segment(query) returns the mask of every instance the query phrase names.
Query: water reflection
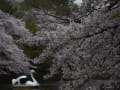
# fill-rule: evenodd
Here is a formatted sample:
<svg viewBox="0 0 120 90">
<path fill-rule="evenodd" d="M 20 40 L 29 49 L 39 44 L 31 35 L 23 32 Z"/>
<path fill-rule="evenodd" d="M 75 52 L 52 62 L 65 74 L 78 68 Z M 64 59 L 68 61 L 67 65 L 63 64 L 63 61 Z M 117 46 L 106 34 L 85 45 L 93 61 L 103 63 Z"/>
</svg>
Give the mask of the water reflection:
<svg viewBox="0 0 120 90">
<path fill-rule="evenodd" d="M 59 90 L 52 87 L 43 87 L 33 88 L 29 88 L 23 87 L 25 88 L 13 88 L 13 90 Z"/>
<path fill-rule="evenodd" d="M 40 87 L 35 88 L 31 87 L 15 87 L 17 88 L 13 88 L 13 90 L 40 90 Z"/>
<path fill-rule="evenodd" d="M 47 85 L 42 85 L 39 87 L 12 87 L 12 85 L 9 85 L 5 84 L 7 85 L 3 84 L 5 85 L 0 85 L 0 90 L 58 90 L 58 86 L 52 86 L 54 85 L 50 86 L 52 85 L 46 86 Z"/>
</svg>

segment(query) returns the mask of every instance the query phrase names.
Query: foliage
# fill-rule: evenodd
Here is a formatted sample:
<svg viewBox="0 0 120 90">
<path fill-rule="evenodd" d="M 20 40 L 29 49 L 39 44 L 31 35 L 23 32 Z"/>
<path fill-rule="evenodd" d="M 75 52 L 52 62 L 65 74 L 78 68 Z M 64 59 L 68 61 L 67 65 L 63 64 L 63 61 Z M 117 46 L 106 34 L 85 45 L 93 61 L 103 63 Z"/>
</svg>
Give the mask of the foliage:
<svg viewBox="0 0 120 90">
<path fill-rule="evenodd" d="M 49 72 L 49 69 L 52 64 L 52 57 L 48 57 L 47 59 L 46 57 L 46 61 L 45 59 L 44 61 L 42 64 L 38 64 L 38 70 L 37 68 L 38 76 L 39 77 L 41 81 L 42 79 L 44 82 L 43 76 Z M 42 72 L 42 73 L 41 74 L 41 72 Z"/>
<path fill-rule="evenodd" d="M 69 15 L 70 13 L 70 7 L 68 6 L 69 2 L 69 0 L 33 0 L 35 1 L 31 0 L 25 0 L 23 4 L 24 4 L 24 7 L 29 8 L 38 8 L 42 9 L 51 10 L 55 11 L 57 15 Z"/>
<path fill-rule="evenodd" d="M 15 40 L 19 40 L 20 38 L 20 36 L 15 34 L 11 36 L 13 37 L 12 38 Z"/>
<path fill-rule="evenodd" d="M 12 3 L 10 1 L 6 0 L 0 0 L 0 9 L 3 11 L 11 14 L 15 12 L 16 10 L 16 8 L 12 6 Z"/>
<path fill-rule="evenodd" d="M 35 1 L 29 0 L 25 0 L 24 3 L 25 4 L 29 6 L 30 7 L 40 8 L 44 8 L 49 9 L 55 7 L 53 8 L 58 7 L 65 5 L 66 5 L 70 2 L 67 0 L 33 0 Z"/>
<path fill-rule="evenodd" d="M 36 46 L 37 45 L 29 46 L 24 44 L 23 46 L 24 54 L 28 57 L 33 59 L 34 58 L 39 56 L 45 48 L 46 47 L 42 45 Z"/>
<path fill-rule="evenodd" d="M 22 18 L 24 15 L 24 10 L 20 9 L 16 9 L 14 12 L 14 13 L 11 14 L 17 18 Z"/>
<path fill-rule="evenodd" d="M 113 13 L 110 18 L 111 19 L 119 18 L 120 17 L 120 13 L 118 11 L 117 13 Z"/>
<path fill-rule="evenodd" d="M 31 18 L 29 18 L 25 20 L 25 26 L 28 30 L 29 29 L 30 32 L 35 35 L 38 30 L 38 25 L 37 27 L 36 21 Z"/>
</svg>

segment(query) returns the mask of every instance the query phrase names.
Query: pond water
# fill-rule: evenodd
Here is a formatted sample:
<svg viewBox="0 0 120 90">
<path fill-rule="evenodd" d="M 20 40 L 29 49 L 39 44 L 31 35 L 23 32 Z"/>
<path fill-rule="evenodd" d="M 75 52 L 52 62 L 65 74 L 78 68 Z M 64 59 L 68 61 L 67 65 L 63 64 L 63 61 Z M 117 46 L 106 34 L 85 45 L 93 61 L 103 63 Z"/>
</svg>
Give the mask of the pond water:
<svg viewBox="0 0 120 90">
<path fill-rule="evenodd" d="M 39 87 L 12 87 L 12 85 L 5 84 L 1 84 L 0 86 L 0 90 L 58 90 L 58 86 L 54 85 L 42 85 Z"/>
</svg>

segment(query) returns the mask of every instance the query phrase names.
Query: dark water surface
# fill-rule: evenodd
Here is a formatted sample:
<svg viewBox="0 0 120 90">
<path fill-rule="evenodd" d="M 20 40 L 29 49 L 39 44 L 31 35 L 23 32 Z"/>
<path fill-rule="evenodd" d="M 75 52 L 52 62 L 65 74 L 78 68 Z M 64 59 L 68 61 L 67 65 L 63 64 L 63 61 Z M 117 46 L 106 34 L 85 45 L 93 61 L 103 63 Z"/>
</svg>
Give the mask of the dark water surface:
<svg viewBox="0 0 120 90">
<path fill-rule="evenodd" d="M 58 86 L 54 85 L 42 85 L 39 87 L 12 87 L 12 85 L 6 84 L 0 84 L 0 90 L 58 90 Z"/>
</svg>

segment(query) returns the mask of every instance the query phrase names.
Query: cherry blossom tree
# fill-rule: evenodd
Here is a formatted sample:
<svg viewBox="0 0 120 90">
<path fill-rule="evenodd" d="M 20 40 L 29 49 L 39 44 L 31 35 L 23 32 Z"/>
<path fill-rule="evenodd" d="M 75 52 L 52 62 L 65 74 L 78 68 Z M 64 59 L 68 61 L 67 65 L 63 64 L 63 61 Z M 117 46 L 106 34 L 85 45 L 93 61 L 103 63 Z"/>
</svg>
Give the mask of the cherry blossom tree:
<svg viewBox="0 0 120 90">
<path fill-rule="evenodd" d="M 4 13 L 1 10 L 0 12 L 0 75 L 5 75 L 10 74 L 11 76 L 11 73 L 22 74 L 29 74 L 29 69 L 30 65 L 27 60 L 27 57 L 24 55 L 23 50 L 20 49 L 16 44 L 15 40 L 21 38 L 27 38 L 27 37 L 32 35 L 26 28 L 25 30 L 24 23 L 17 19 L 16 19 L 8 14 Z"/>
<path fill-rule="evenodd" d="M 11 58 L 10 59 L 9 61 L 14 62 L 12 61 L 18 62 L 20 66 L 16 69 L 12 69 L 7 66 L 14 65 L 12 64 L 7 64 L 6 62 L 4 67 L 11 71 L 19 72 L 23 70 L 22 68 L 26 67 L 27 70 L 24 69 L 27 72 L 29 66 L 28 62 L 30 62 L 35 65 L 45 63 L 46 59 L 51 58 L 52 65 L 50 66 L 49 71 L 46 75 L 43 76 L 44 80 L 55 76 L 56 75 L 60 75 L 59 82 L 60 87 L 59 85 L 60 90 L 80 90 L 85 84 L 91 80 L 105 79 L 108 80 L 120 78 L 119 74 L 120 70 L 119 71 L 120 63 L 120 56 L 119 52 L 120 46 L 120 39 L 119 37 L 120 33 L 119 28 L 120 30 L 120 14 L 117 12 L 120 12 L 120 4 L 119 0 L 114 0 L 116 1 L 110 0 L 98 0 L 98 2 L 95 1 L 97 0 L 84 0 L 82 8 L 79 9 L 83 11 L 73 14 L 77 17 L 72 16 L 68 17 L 60 16 L 56 16 L 53 11 L 39 10 L 33 9 L 31 13 L 37 21 L 37 23 L 39 27 L 39 31 L 36 32 L 34 36 L 25 29 L 23 24 L 19 24 L 16 19 L 12 18 L 6 19 L 5 20 L 0 23 L 2 23 L 1 27 L 4 25 L 3 29 L 1 31 L 1 37 L 0 39 L 2 43 L 2 37 L 3 38 L 7 38 L 9 36 L 8 41 L 9 39 L 9 43 L 6 39 L 3 40 L 5 44 L 9 46 L 8 48 L 1 43 L 1 48 L 2 55 L 6 55 Z M 42 45 L 46 46 L 46 47 L 41 54 L 37 57 L 30 59 L 24 55 L 23 51 L 17 47 L 17 46 L 13 40 L 13 38 L 11 37 L 14 33 L 20 36 L 21 38 L 15 41 L 21 45 L 23 44 L 27 45 L 31 47 L 35 45 L 36 46 Z M 8 28 L 9 25 L 14 27 L 8 31 L 6 31 L 10 28 Z M 79 24 L 78 22 L 77 24 L 76 20 L 80 20 Z M 1 65 L 4 65 L 4 62 L 1 62 Z M 2 68 L 1 66 L 1 71 L 5 71 Z M 2 18 L 5 18 L 3 14 Z M 10 42 L 11 46 L 8 45 Z M 3 50 L 2 48 L 6 48 Z M 7 53 L 11 52 L 11 54 Z M 25 64 L 22 63 L 24 62 Z"/>
<path fill-rule="evenodd" d="M 116 1 L 117 3 L 113 5 L 102 7 L 96 10 L 93 10 L 90 14 L 86 14 L 82 19 L 81 23 L 77 23 L 72 20 L 68 24 L 62 23 L 60 23 L 60 19 L 56 18 L 54 18 L 50 15 L 44 15 L 39 13 L 35 14 L 37 18 L 44 17 L 48 17 L 47 20 L 48 21 L 52 19 L 53 22 L 44 22 L 45 26 L 45 28 L 41 28 L 32 39 L 25 40 L 24 43 L 32 45 L 36 44 L 37 45 L 42 44 L 46 46 L 48 46 L 47 47 L 40 56 L 35 58 L 33 61 L 34 64 L 43 63 L 48 57 L 52 57 L 52 65 L 49 69 L 50 73 L 49 73 L 43 77 L 46 79 L 52 77 L 57 74 L 61 75 L 60 80 L 60 89 L 63 90 L 78 90 L 88 81 L 92 79 L 105 79 L 109 80 L 113 78 L 119 78 L 119 69 L 118 69 L 120 65 L 119 60 L 120 60 L 119 51 L 119 41 L 120 43 L 119 34 L 120 34 L 119 27 L 120 27 L 119 20 L 120 18 L 117 12 L 119 12 L 119 1 Z M 40 21 L 43 19 L 39 19 L 38 22 L 40 23 L 37 23 L 41 25 Z M 99 5 L 102 3 L 101 1 Z M 56 21 L 57 19 L 58 23 Z"/>
</svg>

